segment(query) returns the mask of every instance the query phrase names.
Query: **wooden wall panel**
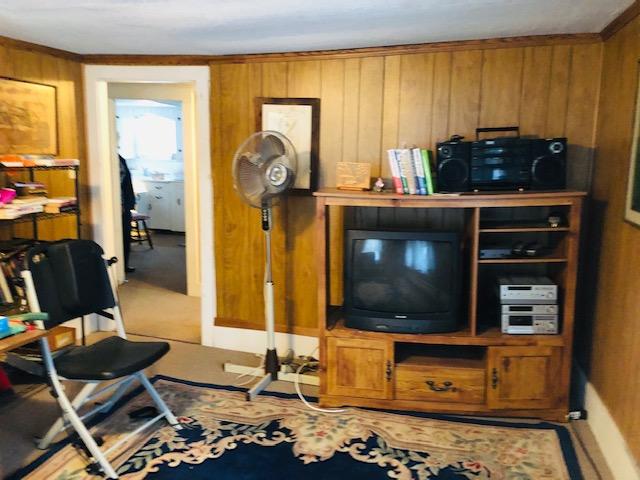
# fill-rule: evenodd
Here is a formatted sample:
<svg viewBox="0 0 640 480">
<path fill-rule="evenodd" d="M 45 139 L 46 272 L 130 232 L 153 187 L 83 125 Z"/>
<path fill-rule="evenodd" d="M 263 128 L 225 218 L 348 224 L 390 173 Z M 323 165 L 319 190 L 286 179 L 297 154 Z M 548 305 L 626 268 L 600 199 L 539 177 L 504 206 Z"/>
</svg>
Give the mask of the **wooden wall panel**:
<svg viewBox="0 0 640 480">
<path fill-rule="evenodd" d="M 380 174 L 388 181 L 389 171 L 386 150 L 403 145 L 435 148 L 435 143 L 457 133 L 472 139 L 478 126 L 521 125 L 525 134 L 571 134 L 572 154 L 591 155 L 594 145 L 594 131 L 602 44 L 589 44 L 546 45 L 493 49 L 477 49 L 396 55 L 349 58 L 291 59 L 249 63 L 261 67 L 262 95 L 321 98 L 320 163 L 320 186 L 335 187 L 335 164 L 339 161 L 366 161 L 372 164 L 372 175 Z M 214 83 L 223 80 L 224 90 L 214 85 L 214 109 L 214 137 L 222 144 L 222 148 L 214 147 L 214 190 L 216 194 L 216 227 L 219 319 L 217 324 L 262 328 L 263 319 L 261 293 L 262 249 L 258 248 L 259 226 L 239 205 L 228 174 L 233 150 L 250 131 L 244 113 L 258 91 L 248 87 L 248 64 L 211 64 Z M 284 268 L 285 276 L 278 288 L 286 290 L 286 306 L 276 320 L 280 330 L 312 334 L 317 323 L 315 313 L 316 274 L 313 263 L 313 199 L 289 197 L 280 241 L 285 243 L 285 258 L 279 268 Z M 332 272 L 330 298 L 333 304 L 342 302 L 342 214 L 332 209 L 330 213 L 330 244 Z M 404 218 L 412 212 L 398 212 L 387 218 L 371 217 L 372 221 L 387 221 L 397 224 L 428 224 L 434 220 L 420 215 Z M 236 260 L 239 254 L 250 266 L 238 270 Z M 567 115 L 581 115 L 581 119 L 569 119 Z M 253 308 L 243 304 L 253 301 Z M 591 78 L 584 78 L 588 69 Z"/>
<path fill-rule="evenodd" d="M 454 52 L 452 60 L 452 75 L 450 91 L 449 120 L 449 131 L 463 136 L 468 139 L 474 138 L 475 130 L 479 125 L 480 96 L 482 77 L 482 64 L 483 52 L 479 50 Z"/>
<path fill-rule="evenodd" d="M 546 111 L 548 107 L 549 91 L 551 80 L 551 71 L 553 47 L 526 47 L 524 51 L 522 85 L 520 102 L 522 106 L 520 118 L 521 135 L 539 135 L 546 130 Z"/>
<path fill-rule="evenodd" d="M 384 59 L 380 57 L 362 59 L 360 68 L 359 91 L 358 127 L 358 148 L 357 161 L 371 164 L 371 176 L 375 178 L 381 175 L 380 153 L 382 126 L 384 72 Z"/>
<path fill-rule="evenodd" d="M 586 278 L 590 279 L 590 291 L 586 293 L 587 312 L 596 311 L 587 318 L 592 324 L 592 336 L 581 335 L 579 347 L 583 365 L 587 367 L 589 380 L 595 387 L 625 438 L 636 460 L 640 462 L 640 416 L 637 411 L 640 404 L 640 376 L 634 366 L 640 364 L 640 295 L 640 257 L 637 253 L 640 242 L 640 228 L 623 221 L 632 137 L 633 114 L 638 84 L 638 61 L 640 57 L 640 18 L 637 18 L 605 42 L 597 132 L 597 145 L 592 206 L 589 223 L 592 234 L 588 245 Z M 581 92 L 585 95 L 594 88 L 588 80 L 595 75 L 588 61 L 590 51 L 577 48 L 574 52 L 573 69 L 581 69 L 587 84 L 580 84 L 570 95 Z M 569 104 L 568 129 L 587 128 L 580 116 L 584 114 L 583 106 Z"/>
<path fill-rule="evenodd" d="M 479 126 L 487 127 L 498 127 L 519 125 L 521 106 L 520 102 L 522 94 L 523 80 L 524 48 L 519 48 L 485 51 L 483 57 Z"/>
<path fill-rule="evenodd" d="M 401 60 L 398 139 L 400 146 L 412 147 L 430 144 L 431 124 L 432 120 L 431 111 L 433 92 L 434 60 L 434 54 L 404 55 Z"/>
<path fill-rule="evenodd" d="M 82 82 L 82 67 L 79 62 L 65 57 L 23 49 L 8 41 L 0 40 L 0 76 L 46 84 L 55 86 L 57 90 L 58 156 L 66 158 L 78 158 L 82 161 L 85 157 L 85 147 Z M 39 234 L 42 239 L 56 239 L 75 236 L 76 231 L 75 218 L 65 217 L 60 219 L 39 221 Z M 36 179 L 45 183 L 52 196 L 73 195 L 73 183 L 68 177 L 68 172 L 38 172 Z M 80 200 L 83 207 L 83 236 L 88 239 L 91 235 L 88 183 L 88 173 L 84 163 L 81 164 L 80 174 L 81 180 Z M 29 236 L 33 233 L 29 224 L 15 226 L 15 235 Z"/>
</svg>

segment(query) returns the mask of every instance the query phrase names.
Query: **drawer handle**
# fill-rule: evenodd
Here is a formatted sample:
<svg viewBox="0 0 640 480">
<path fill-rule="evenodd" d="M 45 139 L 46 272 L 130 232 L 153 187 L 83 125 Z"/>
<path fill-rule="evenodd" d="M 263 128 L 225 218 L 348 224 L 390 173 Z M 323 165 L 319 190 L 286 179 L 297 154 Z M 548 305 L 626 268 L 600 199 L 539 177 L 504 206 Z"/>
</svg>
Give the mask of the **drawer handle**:
<svg viewBox="0 0 640 480">
<path fill-rule="evenodd" d="M 155 196 L 156 199 L 161 199 L 164 197 L 160 196 Z"/>
<path fill-rule="evenodd" d="M 492 371 L 491 379 L 491 383 L 492 389 L 497 389 L 497 388 L 499 381 L 498 373 L 497 368 L 493 368 Z"/>
<path fill-rule="evenodd" d="M 458 388 L 454 386 L 452 382 L 448 381 L 443 382 L 441 386 L 436 385 L 436 382 L 427 379 L 426 383 L 430 390 L 436 392 L 457 392 Z"/>
</svg>

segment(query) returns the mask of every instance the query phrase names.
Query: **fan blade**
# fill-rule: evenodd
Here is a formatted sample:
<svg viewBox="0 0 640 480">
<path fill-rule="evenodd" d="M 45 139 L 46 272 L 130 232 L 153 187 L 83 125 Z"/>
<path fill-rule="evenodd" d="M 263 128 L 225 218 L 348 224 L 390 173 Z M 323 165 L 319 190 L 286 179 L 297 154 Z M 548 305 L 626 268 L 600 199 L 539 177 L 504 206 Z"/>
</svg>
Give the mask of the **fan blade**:
<svg viewBox="0 0 640 480">
<path fill-rule="evenodd" d="M 243 154 L 238 160 L 235 168 L 236 184 L 237 190 L 252 206 L 260 206 L 260 197 L 265 193 L 266 187 L 265 183 L 262 178 L 262 168 L 252 161 L 252 159 Z"/>
<path fill-rule="evenodd" d="M 279 138 L 274 135 L 269 134 L 265 134 L 261 141 L 260 146 L 260 153 L 262 158 L 266 161 L 272 158 L 281 156 L 285 154 L 285 147 L 283 143 Z"/>
</svg>

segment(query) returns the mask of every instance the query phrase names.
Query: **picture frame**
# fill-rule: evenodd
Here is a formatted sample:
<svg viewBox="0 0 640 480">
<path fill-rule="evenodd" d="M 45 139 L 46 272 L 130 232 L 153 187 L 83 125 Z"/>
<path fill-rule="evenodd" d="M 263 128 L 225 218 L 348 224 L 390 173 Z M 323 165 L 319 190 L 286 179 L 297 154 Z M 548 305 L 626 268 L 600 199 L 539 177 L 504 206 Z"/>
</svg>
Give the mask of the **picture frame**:
<svg viewBox="0 0 640 480">
<path fill-rule="evenodd" d="M 57 111 L 57 90 L 55 86 L 4 77 L 0 77 L 0 154 L 58 155 Z"/>
<path fill-rule="evenodd" d="M 257 97 L 255 101 L 256 113 L 256 131 L 272 130 L 281 133 L 290 139 L 296 151 L 298 164 L 296 180 L 291 192 L 298 195 L 310 195 L 317 190 L 318 175 L 320 106 L 320 98 L 289 98 Z"/>
<path fill-rule="evenodd" d="M 630 155 L 629 170 L 629 174 L 625 207 L 625 220 L 635 226 L 640 228 L 640 62 L 638 68 L 634 116 L 632 144 Z"/>
</svg>

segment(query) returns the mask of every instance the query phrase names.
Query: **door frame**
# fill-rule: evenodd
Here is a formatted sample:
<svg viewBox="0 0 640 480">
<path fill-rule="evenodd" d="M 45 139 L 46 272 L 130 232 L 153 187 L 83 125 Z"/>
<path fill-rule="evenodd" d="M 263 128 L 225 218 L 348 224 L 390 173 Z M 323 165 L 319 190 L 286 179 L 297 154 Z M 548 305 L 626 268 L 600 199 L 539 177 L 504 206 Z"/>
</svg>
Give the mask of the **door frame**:
<svg viewBox="0 0 640 480">
<path fill-rule="evenodd" d="M 184 211 L 185 221 L 187 295 L 199 297 L 201 289 L 200 282 L 199 242 L 197 236 L 199 230 L 198 205 L 198 163 L 196 157 L 194 127 L 195 129 L 193 85 L 183 83 L 155 83 L 141 82 L 133 83 L 109 82 L 108 87 L 110 105 L 118 99 L 141 99 L 161 101 L 166 100 L 176 100 L 181 102 L 181 107 L 183 143 L 183 164 L 184 168 L 183 193 L 184 202 L 181 207 Z M 117 143 L 113 134 L 112 155 L 114 161 L 117 154 Z M 115 107 L 112 107 L 111 118 L 111 127 L 115 132 Z M 124 282 L 124 271 L 120 265 L 119 276 L 119 281 Z M 117 209 L 119 204 L 119 198 L 113 198 L 117 201 L 112 208 Z"/>
<path fill-rule="evenodd" d="M 119 167 L 117 162 L 112 161 L 113 152 L 110 125 L 108 83 L 170 83 L 191 84 L 194 93 L 195 151 L 193 166 L 197 184 L 197 211 L 195 218 L 198 224 L 199 264 L 201 311 L 201 340 L 204 345 L 213 345 L 211 324 L 216 312 L 216 297 L 213 222 L 213 188 L 211 171 L 210 122 L 209 115 L 210 75 L 209 66 L 134 66 L 83 65 L 89 178 L 89 185 L 91 201 L 91 218 L 93 239 L 103 247 L 107 256 L 122 257 L 122 228 L 119 210 L 115 212 L 113 206 L 120 203 Z M 124 276 L 123 265 L 120 261 L 120 275 Z"/>
</svg>

